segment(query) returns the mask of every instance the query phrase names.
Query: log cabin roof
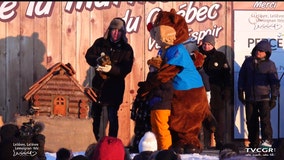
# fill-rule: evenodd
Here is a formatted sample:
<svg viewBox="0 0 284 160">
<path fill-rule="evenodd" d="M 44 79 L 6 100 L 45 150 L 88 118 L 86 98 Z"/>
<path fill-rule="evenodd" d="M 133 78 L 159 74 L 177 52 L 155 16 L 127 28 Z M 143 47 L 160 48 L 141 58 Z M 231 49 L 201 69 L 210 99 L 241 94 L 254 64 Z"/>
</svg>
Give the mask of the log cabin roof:
<svg viewBox="0 0 284 160">
<path fill-rule="evenodd" d="M 24 100 L 28 101 L 35 93 L 39 90 L 50 80 L 55 76 L 59 74 L 64 74 L 68 76 L 74 83 L 79 89 L 80 90 L 91 100 L 94 101 L 96 101 L 96 95 L 94 91 L 90 88 L 85 88 L 78 83 L 78 81 L 72 76 L 76 73 L 70 63 L 64 64 L 60 62 L 54 65 L 47 70 L 47 74 L 45 75 L 39 80 L 30 87 L 28 92 L 24 95 Z"/>
</svg>

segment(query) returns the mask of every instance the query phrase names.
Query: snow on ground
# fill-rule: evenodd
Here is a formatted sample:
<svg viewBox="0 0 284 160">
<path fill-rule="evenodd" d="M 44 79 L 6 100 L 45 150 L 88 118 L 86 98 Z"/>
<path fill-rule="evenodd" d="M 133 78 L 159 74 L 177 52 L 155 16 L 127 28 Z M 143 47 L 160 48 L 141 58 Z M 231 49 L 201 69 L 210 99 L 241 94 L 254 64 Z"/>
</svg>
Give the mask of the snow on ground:
<svg viewBox="0 0 284 160">
<path fill-rule="evenodd" d="M 182 154 L 181 156 L 182 160 L 219 160 L 218 156 L 216 155 L 211 155 L 195 154 Z M 56 153 L 52 153 L 46 152 L 46 156 L 47 160 L 56 160 Z M 74 152 L 73 154 L 74 156 L 79 155 L 84 155 L 84 152 Z M 132 158 L 136 155 L 134 154 L 130 154 L 130 157 Z"/>
</svg>

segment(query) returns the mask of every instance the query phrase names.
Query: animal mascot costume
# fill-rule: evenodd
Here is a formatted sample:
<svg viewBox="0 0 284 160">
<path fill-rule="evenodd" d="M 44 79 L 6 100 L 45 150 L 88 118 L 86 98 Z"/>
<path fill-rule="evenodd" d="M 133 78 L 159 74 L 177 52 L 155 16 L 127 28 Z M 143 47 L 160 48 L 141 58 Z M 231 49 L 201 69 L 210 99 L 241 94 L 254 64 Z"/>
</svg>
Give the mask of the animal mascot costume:
<svg viewBox="0 0 284 160">
<path fill-rule="evenodd" d="M 163 64 L 154 77 L 138 83 L 139 88 L 137 92 L 138 96 L 142 96 L 149 92 L 154 88 L 162 83 L 165 83 L 172 80 L 174 89 L 171 112 L 169 119 L 169 127 L 172 137 L 172 144 L 170 148 L 181 154 L 186 153 L 200 153 L 203 147 L 200 142 L 198 137 L 202 127 L 202 123 L 205 118 L 210 112 L 206 95 L 206 91 L 203 84 L 202 79 L 195 66 L 188 52 L 182 43 L 189 38 L 188 26 L 184 18 L 176 13 L 176 12 L 173 8 L 170 12 L 164 11 L 160 11 L 156 17 L 154 23 L 149 23 L 147 26 L 151 36 L 161 48 L 161 56 L 163 60 Z"/>
</svg>

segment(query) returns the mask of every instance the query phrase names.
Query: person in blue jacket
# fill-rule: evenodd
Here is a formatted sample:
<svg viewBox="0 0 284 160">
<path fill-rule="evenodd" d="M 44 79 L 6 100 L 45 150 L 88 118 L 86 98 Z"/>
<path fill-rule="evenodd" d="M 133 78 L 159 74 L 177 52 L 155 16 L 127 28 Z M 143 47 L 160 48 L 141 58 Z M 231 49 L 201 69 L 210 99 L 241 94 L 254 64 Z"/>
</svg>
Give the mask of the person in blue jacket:
<svg viewBox="0 0 284 160">
<path fill-rule="evenodd" d="M 259 137 L 259 119 L 260 117 L 261 137 L 262 141 L 261 146 L 264 147 L 271 147 L 273 142 L 272 141 L 272 137 L 273 133 L 271 125 L 270 116 L 270 110 L 276 106 L 276 99 L 279 94 L 279 90 L 280 86 L 276 67 L 274 62 L 269 59 L 272 52 L 270 43 L 266 40 L 263 40 L 256 44 L 251 53 L 251 56 L 245 59 L 240 69 L 238 81 L 238 97 L 241 102 L 245 105 L 246 117 L 246 121 L 248 132 L 249 147 L 259 147 L 260 142 Z"/>
</svg>

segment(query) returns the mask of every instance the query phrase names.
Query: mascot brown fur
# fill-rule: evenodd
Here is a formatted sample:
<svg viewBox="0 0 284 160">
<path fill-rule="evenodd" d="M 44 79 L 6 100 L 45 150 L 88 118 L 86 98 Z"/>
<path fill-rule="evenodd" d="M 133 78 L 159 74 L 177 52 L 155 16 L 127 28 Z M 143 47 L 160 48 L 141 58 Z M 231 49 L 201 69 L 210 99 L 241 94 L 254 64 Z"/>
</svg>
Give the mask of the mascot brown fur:
<svg viewBox="0 0 284 160">
<path fill-rule="evenodd" d="M 139 85 L 138 95 L 142 95 L 161 83 L 167 82 L 168 80 L 173 79 L 174 81 L 173 85 L 178 89 L 174 90 L 171 113 L 169 120 L 170 129 L 172 137 L 172 145 L 170 148 L 181 154 L 186 153 L 200 153 L 203 147 L 200 142 L 198 137 L 201 129 L 203 120 L 210 114 L 209 106 L 204 86 L 201 78 L 188 52 L 182 44 L 185 41 L 189 38 L 188 26 L 183 17 L 177 14 L 175 10 L 172 8 L 170 12 L 164 11 L 159 12 L 153 24 L 148 24 L 147 27 L 150 32 L 151 37 L 156 40 L 156 41 L 161 48 L 162 52 L 161 56 L 164 61 L 156 76 Z M 186 89 L 182 89 L 184 83 L 186 83 Z"/>
<path fill-rule="evenodd" d="M 193 52 L 193 56 L 194 66 L 195 64 L 196 68 L 199 68 L 203 66 L 206 56 L 207 55 L 205 55 L 201 53 L 197 50 L 194 50 Z"/>
<path fill-rule="evenodd" d="M 213 114 L 211 113 L 213 112 L 208 112 L 204 120 L 203 125 L 208 130 L 212 132 L 215 132 L 216 130 L 217 122 Z M 197 69 L 201 69 L 203 66 L 206 56 L 207 55 L 205 55 L 201 53 L 197 50 L 193 50 L 191 54 L 192 54 L 191 57 L 192 58 Z M 209 107 L 210 109 L 210 106 Z"/>
</svg>

